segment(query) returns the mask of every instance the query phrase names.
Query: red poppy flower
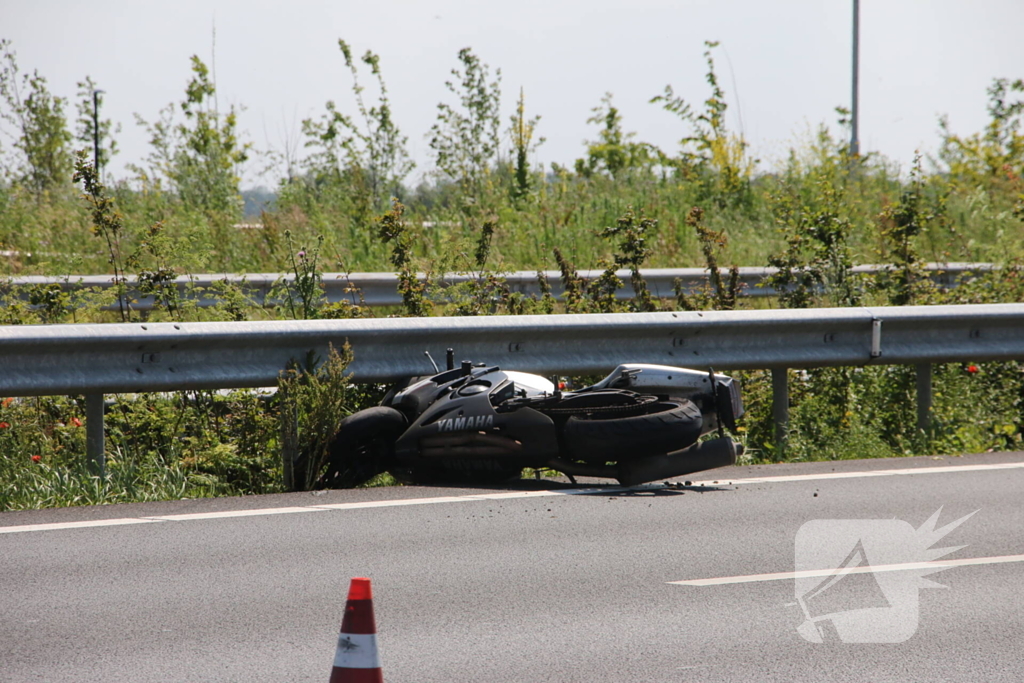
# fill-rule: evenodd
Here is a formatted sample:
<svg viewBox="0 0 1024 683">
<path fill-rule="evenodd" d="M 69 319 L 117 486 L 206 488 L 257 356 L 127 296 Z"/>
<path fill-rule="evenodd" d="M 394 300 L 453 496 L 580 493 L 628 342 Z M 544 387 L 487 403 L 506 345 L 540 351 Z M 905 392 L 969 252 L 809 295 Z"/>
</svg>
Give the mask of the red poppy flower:
<svg viewBox="0 0 1024 683">
<path fill-rule="evenodd" d="M 76 417 L 72 417 L 70 421 L 71 425 L 75 427 L 81 427 L 83 423 L 80 419 Z"/>
<path fill-rule="evenodd" d="M 5 429 L 10 427 L 9 423 L 5 422 L 0 422 L 0 429 Z"/>
<path fill-rule="evenodd" d="M 43 458 L 39 455 L 34 455 L 30 457 L 32 461 L 37 463 L 41 461 Z"/>
<path fill-rule="evenodd" d="M 971 364 L 966 369 L 969 374 L 975 374 L 979 372 L 979 369 L 977 365 Z"/>
</svg>

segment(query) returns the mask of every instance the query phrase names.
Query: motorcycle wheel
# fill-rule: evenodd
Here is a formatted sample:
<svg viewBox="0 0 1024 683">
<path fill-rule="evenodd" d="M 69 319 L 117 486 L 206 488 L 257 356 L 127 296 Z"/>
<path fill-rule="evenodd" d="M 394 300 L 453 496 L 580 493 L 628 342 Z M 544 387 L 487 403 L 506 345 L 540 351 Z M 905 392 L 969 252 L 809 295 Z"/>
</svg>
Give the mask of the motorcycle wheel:
<svg viewBox="0 0 1024 683">
<path fill-rule="evenodd" d="M 407 421 L 404 415 L 393 408 L 379 406 L 360 411 L 343 419 L 329 448 L 328 466 L 317 482 L 317 488 L 348 488 L 356 486 L 387 470 L 391 463 L 392 449 L 395 440 L 407 427 Z"/>
<path fill-rule="evenodd" d="M 626 453 L 632 458 L 666 453 L 684 448 L 697 441 L 701 433 L 703 420 L 700 409 L 689 399 L 673 399 L 644 406 L 642 412 L 624 417 L 596 413 L 592 415 L 574 416 L 567 421 L 563 430 L 565 449 L 575 459 L 607 461 L 622 460 Z"/>
</svg>

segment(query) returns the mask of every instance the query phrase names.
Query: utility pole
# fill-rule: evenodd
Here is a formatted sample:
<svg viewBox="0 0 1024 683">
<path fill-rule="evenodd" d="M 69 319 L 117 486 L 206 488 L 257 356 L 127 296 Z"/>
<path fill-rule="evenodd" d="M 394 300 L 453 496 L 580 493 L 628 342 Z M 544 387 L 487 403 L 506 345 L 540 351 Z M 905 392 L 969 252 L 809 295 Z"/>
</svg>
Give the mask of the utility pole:
<svg viewBox="0 0 1024 683">
<path fill-rule="evenodd" d="M 106 91 L 94 89 L 92 93 L 93 103 L 93 126 L 94 160 L 94 168 L 96 171 L 98 180 L 102 180 L 100 162 L 100 136 L 98 116 L 99 100 L 99 95 Z"/>
<path fill-rule="evenodd" d="M 859 0 L 853 0 L 853 26 L 852 49 L 852 92 L 851 125 L 850 157 L 855 157 L 859 156 L 858 115 L 859 105 L 858 101 L 859 79 Z"/>
</svg>

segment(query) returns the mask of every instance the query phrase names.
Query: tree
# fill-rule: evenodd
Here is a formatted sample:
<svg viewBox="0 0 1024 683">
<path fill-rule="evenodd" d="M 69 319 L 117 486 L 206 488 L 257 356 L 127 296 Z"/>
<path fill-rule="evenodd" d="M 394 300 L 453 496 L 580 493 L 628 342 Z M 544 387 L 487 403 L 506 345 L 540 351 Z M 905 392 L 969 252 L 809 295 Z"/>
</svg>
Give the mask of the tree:
<svg viewBox="0 0 1024 683">
<path fill-rule="evenodd" d="M 625 133 L 622 128 L 622 117 L 618 109 L 614 106 L 612 93 L 608 92 L 602 97 L 601 104 L 591 110 L 593 114 L 586 122 L 601 126 L 598 135 L 598 140 L 587 142 L 588 159 L 579 159 L 576 163 L 576 171 L 587 178 L 598 172 L 604 172 L 614 179 L 620 179 L 625 173 L 634 169 L 649 167 L 653 157 L 653 148 L 650 144 L 631 142 L 635 136 L 634 132 Z"/>
<path fill-rule="evenodd" d="M 340 38 L 338 42 L 352 76 L 352 87 L 361 123 L 339 111 L 333 101 L 326 102 L 327 113 L 319 120 L 305 119 L 301 125 L 307 138 L 306 147 L 316 150 L 306 162 L 311 171 L 322 181 L 328 178 L 338 181 L 347 176 L 365 188 L 375 209 L 380 210 L 387 206 L 392 196 L 397 196 L 402 182 L 414 167 L 407 150 L 407 137 L 402 135 L 392 116 L 390 101 L 380 67 L 379 56 L 368 50 L 360 60 L 369 67 L 378 84 L 379 93 L 377 106 L 367 107 L 363 98 L 364 87 L 360 84 L 358 70 L 349 45 Z"/>
<path fill-rule="evenodd" d="M 8 40 L 0 40 L 0 100 L 4 106 L 0 111 L 0 119 L 14 128 L 15 132 L 6 135 L 14 140 L 15 157 L 6 163 L 8 175 L 38 195 L 60 188 L 69 187 L 72 172 L 71 137 L 64 113 L 67 99 L 54 96 L 48 91 L 46 79 L 35 70 L 31 75 L 20 73 L 15 53 Z"/>
<path fill-rule="evenodd" d="M 193 75 L 186 88 L 185 99 L 179 105 L 185 118 L 184 122 L 174 123 L 175 106 L 170 104 L 162 110 L 160 119 L 151 125 L 136 114 L 137 122 L 147 129 L 153 149 L 148 159 L 154 172 L 152 176 L 142 169 L 132 166 L 143 182 L 158 184 L 161 176 L 168 181 L 183 203 L 206 211 L 238 213 L 242 208 L 238 185 L 240 165 L 247 160 L 251 145 L 240 141 L 236 132 L 237 114 L 233 106 L 226 115 L 221 115 L 216 105 L 215 94 L 216 90 L 208 68 L 197 55 L 191 57 Z"/>
<path fill-rule="evenodd" d="M 445 87 L 459 99 L 460 107 L 454 107 L 446 103 L 439 103 L 437 120 L 431 129 L 430 146 L 435 154 L 437 168 L 451 179 L 459 183 L 466 192 L 477 194 L 481 191 L 481 180 L 489 174 L 492 162 L 497 161 L 500 151 L 500 69 L 496 70 L 494 80 L 490 80 L 490 69 L 473 54 L 470 48 L 464 48 L 457 53 L 463 69 L 452 69 L 456 82 L 446 81 Z"/>
<path fill-rule="evenodd" d="M 939 157 L 948 167 L 951 176 L 971 185 L 1006 177 L 1008 173 L 1020 175 L 1024 172 L 1024 133 L 1021 128 L 1024 117 L 1024 99 L 1020 98 L 1024 90 L 1024 80 L 1010 81 L 1000 77 L 986 90 L 989 98 L 987 109 L 990 119 L 983 133 L 962 137 L 951 133 L 946 117 L 940 118 L 940 130 L 943 137 Z M 1013 94 L 1017 97 L 1010 101 Z"/>
<path fill-rule="evenodd" d="M 746 197 L 749 177 L 753 169 L 753 163 L 746 158 L 747 143 L 742 138 L 731 135 L 727 128 L 725 117 L 728 106 L 725 99 L 725 93 L 719 84 L 711 51 L 719 44 L 715 41 L 705 41 L 706 48 L 704 54 L 707 65 L 706 80 L 711 89 L 711 93 L 704 103 L 704 110 L 698 114 L 693 111 L 689 103 L 675 93 L 671 85 L 666 85 L 663 94 L 653 97 L 649 102 L 662 105 L 663 109 L 677 116 L 690 130 L 680 141 L 680 156 L 676 159 L 663 158 L 663 162 L 675 167 L 683 177 L 701 180 L 709 185 L 717 203 L 722 204 L 729 197 Z"/>
</svg>

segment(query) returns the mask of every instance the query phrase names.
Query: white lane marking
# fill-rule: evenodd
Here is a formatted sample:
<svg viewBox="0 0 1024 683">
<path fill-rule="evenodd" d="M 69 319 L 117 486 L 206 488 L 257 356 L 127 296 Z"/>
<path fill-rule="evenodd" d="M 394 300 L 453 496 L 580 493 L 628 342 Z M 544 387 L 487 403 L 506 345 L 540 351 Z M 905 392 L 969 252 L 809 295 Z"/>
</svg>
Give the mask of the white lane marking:
<svg viewBox="0 0 1024 683">
<path fill-rule="evenodd" d="M 612 493 L 630 490 L 628 487 L 607 487 L 609 488 L 578 490 L 548 491 L 517 491 L 488 494 L 473 494 L 473 497 L 482 500 L 493 500 L 514 499 L 566 495 L 573 495 L 593 493 Z"/>
<path fill-rule="evenodd" d="M 329 504 L 314 506 L 310 509 L 327 510 L 344 510 L 402 506 L 459 502 L 476 500 L 475 496 L 457 496 L 426 498 L 419 498 L 396 500 L 369 501 L 361 502 Z"/>
<path fill-rule="evenodd" d="M 9 526 L 0 526 L 0 534 L 151 523 L 156 522 L 172 522 L 324 511 L 392 507 L 478 501 L 595 494 L 612 494 L 632 490 L 658 490 L 664 486 L 648 484 L 635 487 L 611 487 L 563 490 L 519 491 L 421 498 L 270 508 L 132 518 Z M 693 486 L 702 486 L 774 483 L 903 475 L 929 474 L 1014 469 L 1024 468 L 1023 461 L 1009 463 L 894 469 L 869 471 L 759 477 L 702 481 L 694 482 Z"/>
<path fill-rule="evenodd" d="M 0 526 L 0 534 L 96 527 L 163 522 L 175 522 L 315 512 L 422 505 L 493 500 L 559 496 L 601 493 L 615 493 L 630 490 L 623 487 L 607 487 L 586 489 L 515 492 L 505 492 L 490 494 L 471 494 L 463 496 L 449 496 L 360 502 L 241 510 L 143 517 L 12 526 Z"/>
<path fill-rule="evenodd" d="M 471 494 L 459 496 L 359 502 L 353 503 L 326 504 L 312 507 L 316 509 L 331 510 L 341 510 L 430 504 L 528 498 L 599 493 L 612 493 L 630 490 L 624 487 L 609 487 L 598 489 L 563 490 L 552 490 L 516 492 L 506 492 L 491 494 Z"/>
<path fill-rule="evenodd" d="M 685 580 L 666 582 L 674 585 L 707 586 L 793 579 L 830 576 L 840 572 L 854 574 L 927 569 L 932 570 L 961 566 L 996 564 L 1019 562 L 1024 562 L 1024 554 L 1020 555 L 1013 555 L 955 559 L 897 564 L 797 571 L 700 579 Z"/>
<path fill-rule="evenodd" d="M 150 523 L 160 521 L 152 518 L 118 518 L 114 519 L 91 520 L 59 523 L 47 523 L 27 525 L 0 527 L 0 533 L 14 533 L 32 531 L 39 531 L 95 527 L 118 526 Z"/>
<path fill-rule="evenodd" d="M 853 472 L 835 472 L 816 474 L 788 475 L 710 480 L 693 482 L 692 486 L 711 486 L 790 482 L 821 480 L 878 477 L 921 474 L 944 474 L 949 473 L 1013 469 L 1024 469 L 1024 462 L 1007 463 L 913 468 L 907 468 Z"/>
<path fill-rule="evenodd" d="M 183 521 L 241 517 L 285 514 L 304 513 L 323 509 L 324 508 L 304 506 L 300 507 L 283 507 L 225 511 L 202 513 L 190 513 L 150 517 L 146 519 L 160 521 Z"/>
</svg>

